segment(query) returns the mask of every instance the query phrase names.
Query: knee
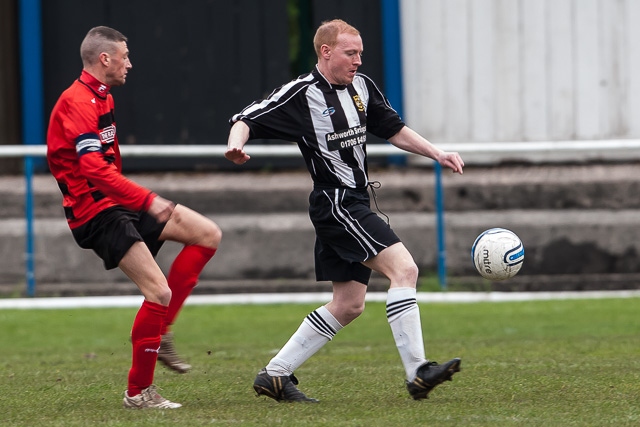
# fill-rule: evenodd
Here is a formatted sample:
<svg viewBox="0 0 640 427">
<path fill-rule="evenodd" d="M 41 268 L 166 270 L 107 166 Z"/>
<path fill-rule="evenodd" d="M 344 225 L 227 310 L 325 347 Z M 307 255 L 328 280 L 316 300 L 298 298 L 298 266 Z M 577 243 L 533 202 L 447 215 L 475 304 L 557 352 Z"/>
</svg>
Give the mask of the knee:
<svg viewBox="0 0 640 427">
<path fill-rule="evenodd" d="M 362 303 L 355 305 L 352 307 L 351 314 L 352 314 L 354 319 L 358 317 L 363 313 L 365 308 L 365 305 L 364 300 Z"/>
<path fill-rule="evenodd" d="M 159 300 L 160 304 L 165 305 L 163 306 L 168 306 L 170 302 L 172 297 L 172 293 L 171 289 L 167 286 L 159 292 L 158 295 Z"/>
<path fill-rule="evenodd" d="M 357 302 L 353 302 L 342 306 L 341 315 L 341 319 L 338 319 L 340 323 L 344 326 L 351 322 L 361 315 L 365 309 L 365 305 L 364 301 L 362 302 Z"/>
<path fill-rule="evenodd" d="M 416 282 L 419 274 L 419 270 L 417 265 L 413 262 L 408 266 L 407 265 L 406 270 L 405 274 L 409 277 L 410 277 L 412 282 Z"/>
<path fill-rule="evenodd" d="M 400 286 L 414 286 L 416 285 L 419 273 L 419 269 L 413 260 L 412 262 L 408 262 L 399 267 L 397 272 L 399 281 L 402 285 Z"/>
<path fill-rule="evenodd" d="M 165 306 L 168 306 L 171 300 L 172 292 L 170 288 L 166 284 L 163 286 L 158 286 L 154 287 L 151 291 L 144 293 L 145 299 Z"/>
<path fill-rule="evenodd" d="M 203 228 L 200 232 L 200 245 L 202 246 L 209 247 L 214 249 L 218 248 L 222 238 L 222 231 L 218 225 L 211 221 L 209 221 L 208 226 Z"/>
</svg>

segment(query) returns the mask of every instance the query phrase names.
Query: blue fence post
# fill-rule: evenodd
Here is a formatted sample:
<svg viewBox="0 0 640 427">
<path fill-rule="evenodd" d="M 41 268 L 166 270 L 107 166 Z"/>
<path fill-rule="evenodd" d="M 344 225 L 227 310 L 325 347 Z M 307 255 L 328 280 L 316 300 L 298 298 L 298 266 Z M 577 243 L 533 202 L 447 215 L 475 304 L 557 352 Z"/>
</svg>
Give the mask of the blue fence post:
<svg viewBox="0 0 640 427">
<path fill-rule="evenodd" d="M 401 117 L 403 112 L 402 55 L 400 5 L 398 0 L 381 0 L 381 12 L 382 17 L 384 73 L 385 92 L 391 104 Z M 438 263 L 438 276 L 441 289 L 446 289 L 447 285 L 446 249 L 445 242 L 443 196 L 441 178 L 442 168 L 436 161 L 435 172 L 436 187 L 435 192 L 437 239 Z M 389 164 L 406 165 L 406 156 L 389 156 Z"/>
<path fill-rule="evenodd" d="M 25 202 L 26 230 L 25 272 L 26 286 L 26 290 L 27 296 L 31 297 L 35 296 L 36 287 L 35 274 L 35 252 L 34 243 L 35 239 L 34 228 L 34 224 L 33 181 L 33 158 L 30 156 L 26 156 L 24 162 L 26 187 Z"/>
<path fill-rule="evenodd" d="M 384 82 L 385 93 L 390 103 L 402 118 L 403 112 L 403 91 L 401 41 L 400 9 L 399 0 L 381 0 L 382 38 Z M 400 166 L 406 166 L 406 155 L 393 155 L 388 157 L 389 164 Z"/>
<path fill-rule="evenodd" d="M 45 142 L 43 115 L 43 103 L 42 46 L 41 15 L 41 7 L 40 0 L 19 0 L 19 7 L 20 64 L 21 86 L 22 122 L 22 133 L 24 144 L 41 144 Z M 31 297 L 35 296 L 34 238 L 33 225 L 34 218 L 32 181 L 35 159 L 30 156 L 26 156 L 24 162 L 24 172 L 26 183 L 25 206 L 26 228 L 26 241 L 25 260 L 27 295 Z"/>
<path fill-rule="evenodd" d="M 442 168 L 439 163 L 435 162 L 435 200 L 436 218 L 437 240 L 438 266 L 438 276 L 440 286 L 443 290 L 447 288 L 447 274 L 446 243 L 444 217 L 444 198 L 442 186 Z"/>
</svg>

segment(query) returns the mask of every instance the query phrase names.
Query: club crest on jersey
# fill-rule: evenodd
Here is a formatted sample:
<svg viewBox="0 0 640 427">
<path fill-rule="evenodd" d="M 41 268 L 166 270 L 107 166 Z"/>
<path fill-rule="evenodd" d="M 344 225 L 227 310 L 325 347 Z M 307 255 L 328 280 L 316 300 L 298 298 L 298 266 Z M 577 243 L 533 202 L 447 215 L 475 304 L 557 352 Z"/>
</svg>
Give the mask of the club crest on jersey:
<svg viewBox="0 0 640 427">
<path fill-rule="evenodd" d="M 100 138 L 102 143 L 105 144 L 109 144 L 114 142 L 116 133 L 116 129 L 115 125 L 111 125 L 107 127 L 100 131 Z"/>
<path fill-rule="evenodd" d="M 334 107 L 330 107 L 328 108 L 322 112 L 322 116 L 324 117 L 327 117 L 332 115 L 335 113 L 335 109 Z"/>
<path fill-rule="evenodd" d="M 365 111 L 364 105 L 359 96 L 360 95 L 355 95 L 352 97 L 355 105 L 358 110 L 358 111 L 363 112 Z"/>
</svg>

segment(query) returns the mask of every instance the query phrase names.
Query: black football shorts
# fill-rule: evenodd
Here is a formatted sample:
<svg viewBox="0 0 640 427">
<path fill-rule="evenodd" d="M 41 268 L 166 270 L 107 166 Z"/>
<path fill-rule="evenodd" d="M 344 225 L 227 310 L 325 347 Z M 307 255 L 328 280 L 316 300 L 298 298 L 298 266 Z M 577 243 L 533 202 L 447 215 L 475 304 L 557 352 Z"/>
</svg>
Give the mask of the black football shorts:
<svg viewBox="0 0 640 427">
<path fill-rule="evenodd" d="M 368 189 L 332 188 L 334 189 L 314 189 L 310 195 L 309 215 L 316 231 L 315 260 L 316 280 L 321 281 L 347 281 L 354 280 L 367 285 L 372 271 L 361 263 L 376 256 L 381 250 L 401 241 L 386 222 L 371 210 Z"/>
<path fill-rule="evenodd" d="M 122 207 L 116 206 L 102 211 L 86 223 L 72 230 L 74 238 L 80 247 L 86 249 L 91 249 L 102 259 L 107 270 L 117 267 L 119 263 L 134 243 L 140 241 L 144 242 L 155 258 L 164 241 L 158 240 L 166 224 L 157 222 L 155 218 L 145 212 L 133 212 Z"/>
</svg>

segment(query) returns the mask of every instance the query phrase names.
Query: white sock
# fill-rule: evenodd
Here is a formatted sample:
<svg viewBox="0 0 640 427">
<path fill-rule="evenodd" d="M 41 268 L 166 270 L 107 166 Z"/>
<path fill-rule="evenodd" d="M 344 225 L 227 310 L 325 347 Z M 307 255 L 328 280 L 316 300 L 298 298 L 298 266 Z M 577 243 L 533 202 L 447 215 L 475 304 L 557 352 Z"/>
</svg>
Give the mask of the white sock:
<svg viewBox="0 0 640 427">
<path fill-rule="evenodd" d="M 419 309 L 416 298 L 416 288 L 405 287 L 403 288 L 390 288 L 388 292 L 386 307 L 388 321 L 405 370 L 408 382 L 415 379 L 417 370 L 422 364 L 426 362 Z"/>
<path fill-rule="evenodd" d="M 266 367 L 267 373 L 272 376 L 289 376 L 300 366 L 335 336 L 342 326 L 329 311 L 324 305 L 306 316 L 304 320 L 298 329 L 291 337 L 281 350 L 274 356 Z"/>
</svg>

